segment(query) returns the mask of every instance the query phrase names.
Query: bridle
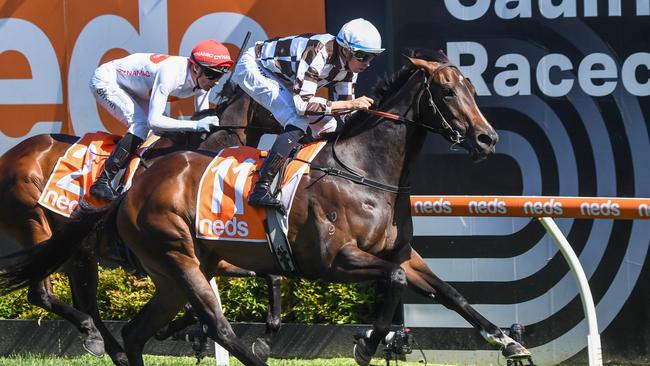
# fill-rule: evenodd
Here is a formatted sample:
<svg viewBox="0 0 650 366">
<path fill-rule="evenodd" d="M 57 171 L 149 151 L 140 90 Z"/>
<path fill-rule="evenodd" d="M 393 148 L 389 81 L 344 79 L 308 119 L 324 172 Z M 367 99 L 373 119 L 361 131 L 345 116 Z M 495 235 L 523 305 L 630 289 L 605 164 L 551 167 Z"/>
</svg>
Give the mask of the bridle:
<svg viewBox="0 0 650 366">
<path fill-rule="evenodd" d="M 457 68 L 456 66 L 448 62 L 444 62 L 439 65 L 428 76 L 424 70 L 420 69 L 424 74 L 425 80 L 417 96 L 414 100 L 416 106 L 416 110 L 419 111 L 419 105 L 423 95 L 426 91 L 428 105 L 432 108 L 433 116 L 439 116 L 442 127 L 435 127 L 392 113 L 369 109 L 364 110 L 364 112 L 384 118 L 417 126 L 431 132 L 440 134 L 446 138 L 451 142 L 455 144 L 460 144 L 464 141 L 464 137 L 456 130 L 450 124 L 445 117 L 438 105 L 435 101 L 431 92 L 430 87 L 432 80 L 439 71 L 450 67 Z"/>
<path fill-rule="evenodd" d="M 415 103 L 416 111 L 420 111 L 420 101 L 425 92 L 427 95 L 427 103 L 432 109 L 434 117 L 439 116 L 442 127 L 434 127 L 393 113 L 369 109 L 362 110 L 369 114 L 399 122 L 410 124 L 424 129 L 430 132 L 434 132 L 442 135 L 454 144 L 462 144 L 465 138 L 456 130 L 451 125 L 447 120 L 439 107 L 436 103 L 430 90 L 430 86 L 433 79 L 438 72 L 449 67 L 458 68 L 449 62 L 444 62 L 437 66 L 428 76 L 425 70 L 419 69 L 424 75 L 424 81 L 416 97 L 409 107 L 409 112 Z M 406 193 L 410 192 L 410 186 L 401 186 L 391 185 L 376 181 L 365 177 L 339 159 L 336 153 L 335 148 L 341 134 L 339 134 L 332 145 L 332 155 L 335 161 L 345 169 L 344 170 L 328 167 L 317 166 L 305 161 L 302 162 L 309 164 L 311 168 L 323 172 L 327 175 L 337 176 L 357 183 L 391 193 Z"/>
</svg>

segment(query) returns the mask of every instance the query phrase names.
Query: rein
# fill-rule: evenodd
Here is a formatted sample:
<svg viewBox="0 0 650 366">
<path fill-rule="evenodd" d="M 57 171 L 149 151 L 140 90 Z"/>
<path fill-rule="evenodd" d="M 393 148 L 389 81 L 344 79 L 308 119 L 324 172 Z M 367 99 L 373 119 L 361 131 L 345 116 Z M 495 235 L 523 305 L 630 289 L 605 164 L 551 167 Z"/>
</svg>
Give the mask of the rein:
<svg viewBox="0 0 650 366">
<path fill-rule="evenodd" d="M 369 114 L 399 122 L 410 124 L 424 129 L 427 131 L 437 133 L 447 137 L 450 141 L 456 144 L 460 144 L 464 141 L 461 134 L 451 126 L 436 103 L 430 90 L 430 86 L 434 76 L 439 71 L 449 67 L 456 67 L 452 64 L 447 62 L 440 65 L 427 76 L 425 71 L 425 80 L 415 100 L 417 103 L 417 108 L 419 111 L 419 103 L 425 91 L 428 95 L 428 104 L 432 107 L 434 116 L 439 116 L 442 127 L 437 128 L 393 113 L 370 109 L 364 109 L 363 111 Z M 335 146 L 339 139 L 339 134 L 332 145 L 332 155 L 336 162 L 346 170 L 314 165 L 304 160 L 296 159 L 302 162 L 309 164 L 312 169 L 320 171 L 328 175 L 344 178 L 353 182 L 388 192 L 400 194 L 409 193 L 411 188 L 410 186 L 400 186 L 387 184 L 367 178 L 355 171 L 338 158 L 335 150 Z M 338 116 L 351 113 L 350 111 L 336 114 Z"/>
<path fill-rule="evenodd" d="M 447 137 L 452 142 L 456 144 L 462 143 L 463 139 L 461 134 L 451 126 L 435 101 L 430 90 L 430 85 L 436 73 L 448 67 L 456 67 L 450 63 L 443 63 L 431 72 L 432 73 L 426 78 L 422 88 L 418 94 L 417 100 L 418 104 L 424 92 L 426 91 L 428 95 L 428 103 L 433 109 L 433 114 L 440 117 L 442 128 L 436 128 L 420 122 L 415 121 L 393 113 L 370 109 L 364 109 L 363 111 L 369 114 L 392 120 L 417 126 L 431 132 L 437 133 Z"/>
</svg>

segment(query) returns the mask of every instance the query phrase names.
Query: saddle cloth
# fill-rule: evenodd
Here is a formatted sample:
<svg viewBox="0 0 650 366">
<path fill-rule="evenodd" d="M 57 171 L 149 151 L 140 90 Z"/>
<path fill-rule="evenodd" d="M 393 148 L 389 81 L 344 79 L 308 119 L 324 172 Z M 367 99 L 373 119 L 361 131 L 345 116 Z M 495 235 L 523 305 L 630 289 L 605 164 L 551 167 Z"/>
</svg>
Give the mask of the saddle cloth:
<svg viewBox="0 0 650 366">
<path fill-rule="evenodd" d="M 196 219 L 195 225 L 197 238 L 212 240 L 221 240 L 255 242 L 267 242 L 264 222 L 266 218 L 266 209 L 250 206 L 247 203 L 250 192 L 260 175 L 254 173 L 259 170 L 263 162 L 261 158 L 265 156 L 267 152 L 243 146 L 224 149 L 213 159 L 204 172 L 200 182 L 197 198 Z M 287 165 L 282 180 L 281 200 L 290 213 L 291 204 L 301 178 L 309 169 L 309 165 L 299 160 L 310 162 L 325 145 L 325 141 L 319 141 L 304 146 L 297 154 L 296 158 Z"/>
<path fill-rule="evenodd" d="M 39 198 L 38 204 L 65 217 L 70 217 L 78 205 L 79 200 L 84 197 L 86 201 L 98 207 L 104 206 L 107 202 L 90 196 L 89 189 L 102 170 L 104 163 L 116 145 L 121 136 L 99 131 L 86 134 L 68 149 L 63 156 L 59 158 Z M 131 160 L 124 175 L 124 190 L 129 188 L 141 158 L 137 157 Z M 158 136 L 151 135 L 138 150 L 138 155 L 140 155 L 157 140 Z"/>
</svg>

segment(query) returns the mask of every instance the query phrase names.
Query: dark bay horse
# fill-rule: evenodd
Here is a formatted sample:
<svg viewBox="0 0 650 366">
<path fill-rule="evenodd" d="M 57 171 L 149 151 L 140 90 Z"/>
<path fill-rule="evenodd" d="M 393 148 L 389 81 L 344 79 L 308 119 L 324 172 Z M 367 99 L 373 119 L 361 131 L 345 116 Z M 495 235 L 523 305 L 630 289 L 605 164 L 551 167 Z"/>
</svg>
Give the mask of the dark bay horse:
<svg viewBox="0 0 650 366">
<path fill-rule="evenodd" d="M 41 207 L 37 201 L 58 159 L 79 137 L 60 134 L 51 134 L 30 137 L 6 152 L 0 159 L 0 228 L 24 248 L 30 248 L 47 240 L 57 228 L 69 220 L 65 217 Z M 49 278 L 29 282 L 28 300 L 33 304 L 41 307 L 69 321 L 85 336 L 84 346 L 91 354 L 102 355 L 105 349 L 114 360 L 120 357 L 122 349 L 101 322 L 96 303 L 97 267 L 98 257 L 113 263 L 127 266 L 109 250 L 109 246 L 87 246 L 84 250 L 76 252 L 73 259 L 62 268 L 68 276 L 74 303 L 72 307 L 54 296 Z M 167 133 L 147 154 L 147 165 L 151 165 L 162 156 L 174 151 L 201 149 L 215 152 L 225 147 L 250 143 L 256 144 L 263 132 L 279 130 L 279 126 L 265 109 L 255 103 L 242 91 L 226 85 L 227 100 L 214 110 L 201 111 L 193 118 L 199 118 L 207 114 L 219 114 L 222 127 L 210 134 L 188 133 Z M 250 276 L 253 272 L 221 262 L 218 274 L 228 276 Z M 269 289 L 275 292 L 274 297 L 279 297 L 278 277 L 268 277 Z M 187 322 L 178 322 L 165 330 L 172 333 Z M 141 166 L 136 173 L 136 181 L 144 170 Z M 273 317 L 279 319 L 279 315 Z"/>
<path fill-rule="evenodd" d="M 301 181 L 289 214 L 289 240 L 299 277 L 335 282 L 386 281 L 386 291 L 371 336 L 359 340 L 354 350 L 354 357 L 360 365 L 366 365 L 389 330 L 390 322 L 407 285 L 424 296 L 454 310 L 480 331 L 487 341 L 502 348 L 502 352 L 507 358 L 529 356 L 528 351 L 481 315 L 454 289 L 435 275 L 411 246 L 413 232 L 409 196 L 406 189 L 409 179 L 409 166 L 422 148 L 427 130 L 440 133 L 452 143 L 463 146 L 473 160 L 480 160 L 493 153 L 498 136 L 476 106 L 472 86 L 442 53 L 418 51 L 412 53 L 408 63 L 378 90 L 379 98 L 378 110 L 384 112 L 383 116 L 359 112 L 350 119 L 339 135 L 330 139 L 312 163 L 312 167 Z M 204 332 L 246 365 L 266 365 L 236 337 L 208 283 L 220 260 L 261 273 L 284 274 L 265 245 L 196 239 L 194 225 L 199 180 L 213 156 L 197 152 L 182 152 L 168 155 L 142 174 L 142 178 L 106 212 L 87 212 L 58 232 L 36 252 L 28 254 L 19 270 L 2 274 L 10 284 L 40 278 L 39 257 L 58 254 L 57 246 L 77 240 L 92 229 L 93 215 L 105 215 L 104 233 L 119 235 L 136 254 L 156 285 L 156 293 L 142 311 L 124 327 L 122 333 L 130 366 L 143 365 L 142 352 L 145 343 L 178 312 L 187 299 L 204 324 Z M 348 178 L 325 173 L 343 167 Z M 146 183 L 156 181 L 156 186 Z"/>
</svg>

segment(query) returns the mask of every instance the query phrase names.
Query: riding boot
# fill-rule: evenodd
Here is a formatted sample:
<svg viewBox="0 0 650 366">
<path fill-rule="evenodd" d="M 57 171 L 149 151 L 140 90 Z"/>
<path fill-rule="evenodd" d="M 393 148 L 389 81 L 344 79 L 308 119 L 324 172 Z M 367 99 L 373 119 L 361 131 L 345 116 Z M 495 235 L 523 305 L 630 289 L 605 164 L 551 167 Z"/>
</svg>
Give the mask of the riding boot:
<svg viewBox="0 0 650 366">
<path fill-rule="evenodd" d="M 248 203 L 253 206 L 269 207 L 273 207 L 279 210 L 284 214 L 286 210 L 282 203 L 270 190 L 270 185 L 292 150 L 300 145 L 299 140 L 305 133 L 301 130 L 292 126 L 287 126 L 283 133 L 279 135 L 274 143 L 259 172 L 260 176 L 248 198 Z"/>
<path fill-rule="evenodd" d="M 119 140 L 117 144 L 105 162 L 103 169 L 99 176 L 90 188 L 90 194 L 95 197 L 110 201 L 114 200 L 118 195 L 116 191 L 112 188 L 111 183 L 118 171 L 124 167 L 128 162 L 131 156 L 135 155 L 137 148 L 143 143 L 142 139 L 128 132 L 123 138 Z"/>
</svg>

